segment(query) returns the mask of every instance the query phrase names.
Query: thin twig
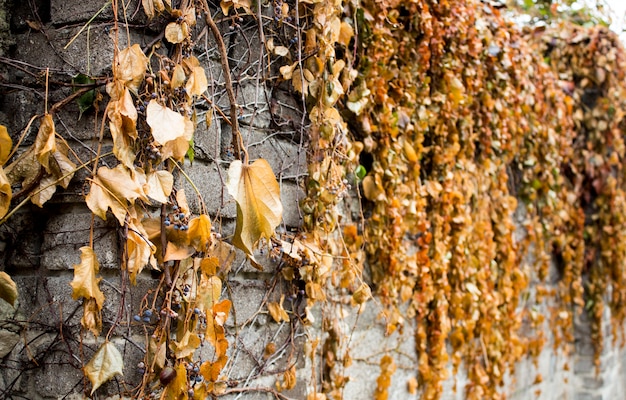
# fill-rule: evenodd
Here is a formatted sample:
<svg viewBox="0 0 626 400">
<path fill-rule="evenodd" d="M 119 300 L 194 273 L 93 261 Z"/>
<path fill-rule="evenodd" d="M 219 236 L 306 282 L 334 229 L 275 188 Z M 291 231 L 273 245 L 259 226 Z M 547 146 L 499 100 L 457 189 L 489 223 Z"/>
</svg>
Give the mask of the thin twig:
<svg viewBox="0 0 626 400">
<path fill-rule="evenodd" d="M 244 152 L 244 163 L 247 163 L 248 159 L 248 155 L 243 143 L 239 129 L 238 121 L 237 117 L 238 107 L 231 80 L 231 75 L 226 48 L 220 32 L 211 15 L 209 6 L 206 0 L 202 0 L 205 8 L 205 21 L 210 27 L 219 49 L 221 63 L 225 77 L 225 86 L 230 104 L 230 120 L 232 128 L 232 143 L 237 159 L 241 159 L 241 152 Z"/>
</svg>

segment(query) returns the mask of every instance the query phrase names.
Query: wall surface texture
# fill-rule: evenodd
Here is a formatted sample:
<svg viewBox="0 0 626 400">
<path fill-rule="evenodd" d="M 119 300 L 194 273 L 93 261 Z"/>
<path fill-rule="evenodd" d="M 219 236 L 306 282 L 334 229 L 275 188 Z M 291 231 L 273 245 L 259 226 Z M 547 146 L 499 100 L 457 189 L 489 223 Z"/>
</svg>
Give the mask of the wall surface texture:
<svg viewBox="0 0 626 400">
<path fill-rule="evenodd" d="M 81 330 L 82 302 L 71 299 L 72 266 L 80 262 L 79 249 L 88 243 L 92 215 L 83 202 L 85 172 L 79 172 L 67 189 L 59 192 L 41 209 L 29 203 L 0 228 L 0 270 L 7 271 L 18 285 L 19 298 L 15 308 L 0 300 L 0 399 L 78 399 L 91 394 L 81 369 L 102 341 Z M 0 124 L 6 126 L 15 144 L 24 131 L 23 146 L 33 142 L 37 128 L 26 129 L 32 116 L 43 114 L 46 95 L 49 106 L 61 102 L 73 93 L 64 83 L 80 72 L 96 78 L 109 75 L 113 56 L 112 11 L 101 0 L 0 1 Z M 281 392 L 281 398 L 304 399 L 315 376 L 305 348 L 321 331 L 314 321 L 307 329 L 295 322 L 275 323 L 264 305 L 281 300 L 280 295 L 294 290 L 278 277 L 278 264 L 265 258 L 263 272 L 251 267 L 239 250 L 224 281 L 223 296 L 233 301 L 233 311 L 225 326 L 229 343 L 229 362 L 224 370 L 228 383 L 224 398 L 267 399 L 276 397 L 275 382 L 283 380 L 284 373 L 295 365 L 297 382 L 292 389 Z M 234 27 L 230 18 L 217 22 L 227 44 L 237 101 L 242 106 L 239 120 L 243 137 L 252 159 L 263 158 L 268 160 L 279 181 L 284 212 L 280 232 L 289 232 L 302 225 L 298 202 L 304 197 L 303 184 L 307 168 L 307 138 L 300 98 L 271 81 L 259 81 L 259 50 L 262 46 L 254 20 Z M 626 391 L 626 352 L 609 340 L 602 355 L 599 373 L 595 371 L 588 323 L 580 317 L 577 321 L 575 349 L 568 358 L 548 347 L 534 360 L 522 362 L 503 390 L 511 400 L 540 399 L 604 400 L 624 398 Z M 138 276 L 136 287 L 129 287 L 119 275 L 119 246 L 121 234 L 112 217 L 105 221 L 95 218 L 94 236 L 103 279 L 101 287 L 107 299 L 103 313 L 104 334 L 114 321 L 121 321 L 108 337 L 124 356 L 124 373 L 97 389 L 92 398 L 111 398 L 130 393 L 141 382 L 148 327 L 155 321 L 135 321 L 161 279 L 161 273 L 146 270 Z M 222 236 L 227 237 L 233 233 L 237 208 L 223 186 L 229 163 L 233 160 L 230 127 L 216 109 L 228 112 L 229 106 L 219 56 L 207 27 L 201 23 L 194 28 L 200 33 L 193 49 L 209 79 L 208 97 L 217 108 L 200 99 L 196 105 L 199 120 L 194 143 L 195 160 L 184 168 L 200 193 Z M 338 300 L 335 306 L 344 317 L 337 323 L 350 334 L 351 363 L 346 363 L 344 374 L 350 377 L 343 394 L 345 399 L 372 398 L 380 371 L 379 362 L 384 353 L 394 356 L 396 367 L 389 391 L 389 399 L 417 398 L 406 386 L 416 374 L 417 362 L 412 322 L 388 336 L 379 315 L 383 308 L 373 299 L 360 312 Z M 96 149 L 103 109 L 87 111 L 80 119 L 77 104 L 70 102 L 54 115 L 57 130 L 81 159 L 88 161 Z M 120 31 L 120 42 L 138 43 L 145 49 L 160 38 L 154 22 L 148 22 L 137 0 L 126 3 L 128 22 Z M 465 381 L 462 371 L 447 380 L 443 399 L 462 399 Z M 200 205 L 191 185 L 181 173 L 176 178 L 186 190 L 192 213 L 198 213 Z M 286 309 L 297 310 L 302 298 L 297 291 L 284 300 Z M 208 358 L 211 349 L 201 347 L 196 359 Z M 102 153 L 110 151 L 112 143 L 105 141 Z M 273 5 L 269 2 L 263 12 L 271 15 Z M 85 23 L 97 14 L 86 30 Z M 114 162 L 112 158 L 103 158 L 103 163 Z M 168 53 L 165 44 L 158 51 Z M 46 68 L 49 82 L 46 94 Z M 275 347 L 268 355 L 267 346 Z"/>
</svg>

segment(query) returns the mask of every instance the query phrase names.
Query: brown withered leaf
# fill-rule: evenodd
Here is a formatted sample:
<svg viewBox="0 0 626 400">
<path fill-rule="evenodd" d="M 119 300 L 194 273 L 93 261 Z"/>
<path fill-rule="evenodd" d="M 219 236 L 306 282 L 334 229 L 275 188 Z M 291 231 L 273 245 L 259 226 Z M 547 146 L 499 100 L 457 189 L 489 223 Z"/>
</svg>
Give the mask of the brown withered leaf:
<svg viewBox="0 0 626 400">
<path fill-rule="evenodd" d="M 142 0 L 142 5 L 144 9 L 144 11 L 148 17 L 150 19 L 154 18 L 155 15 L 165 10 L 164 4 L 162 0 Z"/>
<path fill-rule="evenodd" d="M 15 306 L 15 302 L 18 295 L 17 286 L 8 274 L 0 270 L 0 299 L 4 300 L 13 306 Z"/>
<path fill-rule="evenodd" d="M 148 239 L 149 235 L 141 222 L 137 216 L 139 214 L 136 209 L 131 209 L 129 221 L 129 226 L 127 238 L 127 247 L 128 259 L 126 265 L 127 270 L 129 274 L 129 278 L 132 284 L 136 284 L 136 276 L 142 271 L 144 267 L 151 263 L 152 257 L 156 250 L 156 246 Z"/>
<path fill-rule="evenodd" d="M 123 375 L 123 358 L 113 343 L 107 341 L 101 346 L 84 368 L 84 373 L 90 380 L 92 384 L 92 394 L 103 384 L 115 376 L 116 375 Z"/>
<path fill-rule="evenodd" d="M 124 49 L 118 53 L 113 65 L 113 72 L 114 78 L 120 81 L 136 94 L 144 77 L 148 62 L 148 58 L 144 54 L 139 44 L 133 44 L 132 46 Z"/>
<path fill-rule="evenodd" d="M 280 198 L 280 188 L 269 163 L 262 158 L 249 165 L 244 165 L 238 160 L 232 162 L 228 172 L 228 178 L 227 187 L 229 192 L 235 199 L 237 203 L 237 223 L 233 244 L 252 257 L 254 247 L 262 237 L 268 239 L 274 234 L 274 230 L 282 220 L 283 207 Z"/>
<path fill-rule="evenodd" d="M 171 89 L 175 89 L 182 86 L 185 82 L 186 78 L 186 75 L 184 69 L 180 64 L 176 64 L 172 73 L 172 76 L 170 81 L 170 85 Z"/>
<path fill-rule="evenodd" d="M 251 7 L 251 0 L 223 0 L 220 2 L 220 6 L 225 16 L 228 16 L 229 11 L 231 7 L 238 9 L 243 8 L 247 14 L 252 14 Z"/>
<path fill-rule="evenodd" d="M 92 248 L 88 246 L 80 247 L 81 255 L 81 262 L 74 265 L 74 276 L 73 281 L 69 284 L 73 287 L 72 298 L 76 300 L 83 296 L 86 299 L 95 299 L 98 309 L 101 310 L 105 299 L 104 295 L 99 288 L 99 283 L 102 278 L 97 276 L 99 269 L 99 264 L 95 253 Z"/>
<path fill-rule="evenodd" d="M 138 115 L 132 97 L 128 88 L 123 87 L 121 94 L 117 100 L 110 100 L 108 108 L 107 115 L 109 119 L 109 125 L 110 131 L 113 141 L 113 151 L 116 157 L 128 168 L 133 168 L 136 155 L 133 147 L 134 141 L 138 136 L 136 128 L 136 124 Z"/>
<path fill-rule="evenodd" d="M 0 124 L 0 166 L 4 165 L 8 159 L 10 153 L 12 148 L 12 141 L 10 136 L 6 127 Z"/>
<path fill-rule="evenodd" d="M 100 310 L 95 299 L 92 298 L 84 300 L 83 305 L 83 316 L 81 319 L 81 325 L 86 329 L 92 332 L 94 336 L 98 336 L 102 329 L 102 315 Z"/>
<path fill-rule="evenodd" d="M 283 307 L 284 298 L 285 296 L 281 294 L 280 302 L 269 302 L 267 305 L 270 314 L 275 322 L 279 323 L 283 321 L 288 322 L 290 319 L 288 314 Z"/>
<path fill-rule="evenodd" d="M 164 144 L 161 149 L 161 155 L 162 159 L 166 159 L 170 157 L 174 159 L 179 161 L 183 160 L 188 150 L 190 145 L 190 141 L 193 137 L 195 126 L 193 122 L 185 117 L 184 122 L 184 127 L 183 136 L 177 138 L 169 141 Z"/>
<path fill-rule="evenodd" d="M 11 200 L 12 198 L 12 194 L 11 185 L 2 167 L 0 165 L 0 218 L 4 217 L 7 213 L 10 207 Z"/>
<path fill-rule="evenodd" d="M 34 145 L 34 150 L 38 161 L 45 169 L 49 174 L 50 172 L 49 159 L 51 154 L 56 150 L 56 136 L 55 126 L 51 115 L 45 114 L 42 118 L 37 136 Z"/>
</svg>

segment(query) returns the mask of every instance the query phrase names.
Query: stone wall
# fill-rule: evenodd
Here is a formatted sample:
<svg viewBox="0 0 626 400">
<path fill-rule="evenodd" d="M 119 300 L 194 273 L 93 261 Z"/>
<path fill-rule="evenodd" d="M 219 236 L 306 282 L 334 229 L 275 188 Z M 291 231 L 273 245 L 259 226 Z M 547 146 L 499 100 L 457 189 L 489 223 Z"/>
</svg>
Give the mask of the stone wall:
<svg viewBox="0 0 626 400">
<path fill-rule="evenodd" d="M 0 270 L 8 271 L 19 286 L 19 300 L 15 309 L 0 301 L 0 398 L 26 398 L 31 399 L 82 398 L 90 392 L 80 369 L 102 341 L 80 330 L 81 303 L 71 299 L 72 266 L 79 262 L 79 248 L 87 244 L 92 215 L 83 203 L 83 181 L 87 173 L 81 172 L 67 190 L 57 194 L 43 209 L 28 204 L 0 228 Z M 62 84 L 78 73 L 100 76 L 108 75 L 113 53 L 112 10 L 107 6 L 69 46 L 65 46 L 104 5 L 101 1 L 34 0 L 27 2 L 0 2 L 0 63 L 0 124 L 6 125 L 15 143 L 24 131 L 23 146 L 33 142 L 36 128 L 26 129 L 32 116 L 44 114 L 45 70 L 49 68 L 50 79 L 48 104 L 58 103 L 71 94 L 71 88 Z M 275 383 L 289 367 L 296 364 L 298 383 L 292 390 L 283 392 L 284 398 L 304 399 L 316 369 L 305 356 L 306 340 L 320 335 L 319 325 L 305 328 L 296 322 L 275 324 L 263 304 L 278 300 L 282 293 L 292 293 L 286 306 L 295 311 L 302 300 L 276 273 L 277 264 L 266 258 L 263 272 L 252 268 L 239 251 L 226 280 L 223 296 L 232 299 L 234 311 L 226 325 L 230 347 L 227 369 L 229 398 L 273 398 Z M 261 158 L 268 160 L 280 183 L 284 214 L 283 233 L 300 226 L 299 200 L 303 197 L 302 180 L 306 171 L 306 138 L 300 101 L 280 86 L 257 80 L 260 40 L 253 20 L 233 28 L 230 19 L 219 23 L 227 45 L 239 103 L 243 106 L 241 129 L 252 159 Z M 617 344 L 605 346 L 599 375 L 595 373 L 587 321 L 579 320 L 574 354 L 568 359 L 547 347 L 538 358 L 519 365 L 509 387 L 502 389 L 513 399 L 614 399 L 623 397 L 626 374 L 626 354 Z M 125 372 L 94 393 L 94 399 L 131 392 L 141 381 L 148 322 L 137 323 L 132 319 L 143 309 L 148 294 L 157 287 L 161 274 L 146 271 L 137 278 L 137 287 L 129 287 L 120 277 L 118 268 L 120 235 L 112 217 L 103 222 L 96 217 L 94 235 L 104 280 L 101 285 L 107 299 L 103 315 L 104 333 L 118 321 L 110 337 L 124 356 Z M 399 332 L 386 336 L 379 318 L 380 306 L 374 299 L 360 312 L 337 301 L 335 306 L 345 332 L 350 332 L 349 346 L 352 363 L 344 371 L 351 378 L 344 391 L 345 399 L 362 399 L 372 397 L 380 371 L 379 362 L 383 354 L 392 354 L 397 366 L 388 397 L 394 399 L 418 398 L 409 393 L 407 383 L 416 375 L 417 366 L 411 321 Z M 208 103 L 199 101 L 194 163 L 186 166 L 186 173 L 199 189 L 211 215 L 221 222 L 219 229 L 224 237 L 233 233 L 236 206 L 223 187 L 225 173 L 232 158 L 230 127 Z M 102 103 L 97 114 L 92 110 L 78 119 L 78 108 L 72 101 L 55 115 L 58 130 L 82 160 L 90 159 L 97 145 Z M 209 98 L 227 114 L 229 109 L 219 57 L 209 32 L 200 23 L 195 51 L 209 77 Z M 137 0 L 131 0 L 126 6 L 129 25 L 120 30 L 120 42 L 126 41 L 126 29 L 132 42 L 145 48 L 158 39 L 159 26 L 146 20 Z M 444 399 L 462 399 L 465 382 L 462 372 L 448 380 Z M 195 191 L 182 175 L 177 177 L 188 194 Z M 188 195 L 192 212 L 199 210 L 197 196 Z M 210 349 L 202 349 L 196 357 L 199 361 L 209 355 Z M 4 39 L 5 23 L 10 23 L 10 38 Z M 268 356 L 265 350 L 271 342 L 277 350 Z M 111 148 L 111 142 L 105 142 L 105 151 Z M 207 128 L 207 112 L 212 122 Z M 270 4 L 264 12 L 271 14 Z"/>
</svg>

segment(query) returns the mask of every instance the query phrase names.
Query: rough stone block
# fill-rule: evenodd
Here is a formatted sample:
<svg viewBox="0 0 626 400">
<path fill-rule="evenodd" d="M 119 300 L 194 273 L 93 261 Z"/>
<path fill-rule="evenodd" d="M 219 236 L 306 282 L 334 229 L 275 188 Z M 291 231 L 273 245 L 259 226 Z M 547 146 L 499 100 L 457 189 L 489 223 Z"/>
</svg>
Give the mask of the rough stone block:
<svg viewBox="0 0 626 400">
<path fill-rule="evenodd" d="M 41 32 L 33 32 L 15 35 L 16 45 L 15 58 L 33 65 L 44 68 L 49 67 L 54 68 L 53 72 L 61 71 L 72 76 L 79 73 L 95 76 L 101 76 L 110 71 L 113 59 L 114 37 L 112 31 L 107 29 L 92 29 L 89 34 L 89 41 L 87 41 L 87 30 L 83 31 L 66 49 L 65 46 L 82 27 L 62 27 L 57 29 L 49 28 L 46 31 L 48 38 Z M 130 43 L 146 44 L 152 39 L 148 36 L 141 36 L 131 31 Z M 125 30 L 121 29 L 118 41 L 122 47 L 127 41 Z"/>
<path fill-rule="evenodd" d="M 92 220 L 92 215 L 84 205 L 67 206 L 62 212 L 53 214 L 48 221 L 44 233 L 44 239 L 42 247 L 42 265 L 51 270 L 69 270 L 76 264 L 80 262 L 80 247 L 88 245 L 90 228 Z M 94 221 L 94 250 L 97 255 L 101 268 L 117 268 L 119 264 L 117 245 L 117 234 L 113 227 L 113 219 L 103 221 L 96 217 Z"/>
<path fill-rule="evenodd" d="M 23 268 L 34 268 L 40 266 L 41 256 L 41 248 L 43 241 L 43 234 L 46 218 L 35 205 L 28 205 L 15 214 L 4 224 L 0 228 L 0 246 L 4 247 L 5 251 L 0 252 L 0 264 L 4 264 L 7 267 L 20 269 Z"/>
<path fill-rule="evenodd" d="M 194 142 L 195 158 L 198 159 L 211 161 L 215 161 L 219 158 L 221 151 L 221 124 L 213 109 L 210 109 L 199 115 L 199 121 L 194 136 Z M 213 122 L 207 127 L 206 120 L 206 113 L 210 113 Z"/>
<path fill-rule="evenodd" d="M 256 130 L 242 124 L 240 130 L 244 144 L 248 151 L 251 161 L 261 158 L 267 160 L 278 179 L 292 179 L 305 176 L 307 172 L 307 162 L 305 149 L 297 143 L 287 140 L 281 140 L 277 134 L 273 136 L 264 131 Z M 231 143 L 232 131 L 230 126 L 225 126 L 222 131 L 222 144 L 223 148 L 228 148 Z M 223 159 L 229 159 L 228 155 L 223 155 Z"/>
<path fill-rule="evenodd" d="M 260 80 L 258 84 L 254 81 L 249 81 L 237 88 L 236 98 L 238 103 L 242 108 L 242 113 L 239 117 L 240 123 L 255 128 L 268 128 L 271 123 L 271 118 L 269 104 L 269 100 L 271 97 L 271 92 Z"/>
<path fill-rule="evenodd" d="M 223 169 L 218 169 L 217 163 L 207 163 L 199 160 L 191 165 L 184 166 L 187 174 L 198 189 L 207 208 L 209 213 L 213 215 L 219 215 L 226 218 L 236 218 L 236 204 L 233 198 L 229 195 L 225 185 L 227 177 L 227 171 Z M 189 182 L 185 180 L 183 184 L 189 205 L 193 213 L 198 214 L 200 211 L 200 203 L 195 191 Z M 179 184 L 181 179 L 185 179 L 183 176 L 179 176 Z"/>
<path fill-rule="evenodd" d="M 52 23 L 59 25 L 87 21 L 98 14 L 93 21 L 108 21 L 114 18 L 113 10 L 110 3 L 101 11 L 105 3 L 104 1 L 89 1 L 73 2 L 71 7 L 68 7 L 68 2 L 61 0 L 50 0 L 50 14 Z M 140 0 L 129 0 L 131 1 L 120 2 L 118 13 L 120 19 L 124 19 L 124 6 L 126 10 L 125 14 L 126 18 L 129 22 L 133 22 L 142 23 L 147 21 L 147 17 L 143 11 Z M 92 31 L 98 29 L 97 25 L 92 27 Z"/>
</svg>

